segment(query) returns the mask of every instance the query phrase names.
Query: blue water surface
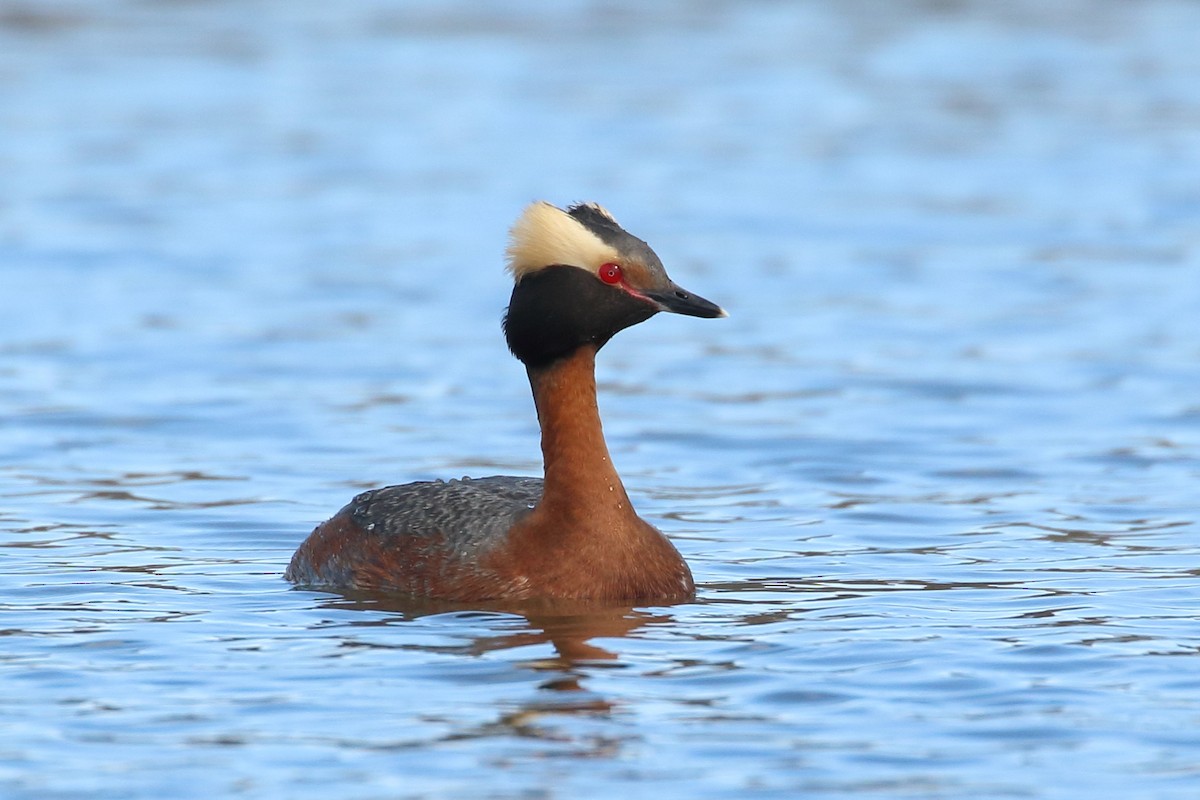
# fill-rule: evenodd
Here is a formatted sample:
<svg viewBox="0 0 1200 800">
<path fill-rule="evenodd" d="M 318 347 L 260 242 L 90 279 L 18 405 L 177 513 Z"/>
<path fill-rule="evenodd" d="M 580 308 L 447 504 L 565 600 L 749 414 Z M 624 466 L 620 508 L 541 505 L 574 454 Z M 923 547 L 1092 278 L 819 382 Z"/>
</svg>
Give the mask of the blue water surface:
<svg viewBox="0 0 1200 800">
<path fill-rule="evenodd" d="M 1200 4 L 1187 0 L 698 2 L 296 2 L 0 0 L 0 796 L 7 798 L 951 798 L 1192 798 L 1200 795 L 1200 162 Z M 599 357 L 600 400 L 611 450 L 640 512 L 670 535 L 694 568 L 698 600 L 673 607 L 540 610 L 439 607 L 294 589 L 280 575 L 302 537 L 362 488 L 419 479 L 539 471 L 538 433 L 523 369 L 507 354 L 498 325 L 510 289 L 501 265 L 506 229 L 527 201 L 598 200 L 656 249 L 677 281 L 731 310 L 727 321 L 659 317 L 616 338 Z"/>
</svg>

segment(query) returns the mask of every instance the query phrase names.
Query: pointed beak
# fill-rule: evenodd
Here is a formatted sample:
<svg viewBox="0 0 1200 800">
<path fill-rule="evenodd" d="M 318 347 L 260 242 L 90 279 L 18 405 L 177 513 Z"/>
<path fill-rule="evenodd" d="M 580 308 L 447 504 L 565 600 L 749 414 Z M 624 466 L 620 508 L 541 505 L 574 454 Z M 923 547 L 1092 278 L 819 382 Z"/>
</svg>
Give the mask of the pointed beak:
<svg viewBox="0 0 1200 800">
<path fill-rule="evenodd" d="M 727 312 L 719 306 L 699 296 L 689 292 L 672 282 L 664 291 L 644 292 L 644 296 L 654 302 L 660 310 L 675 313 L 704 318 L 722 318 L 728 316 Z"/>
</svg>

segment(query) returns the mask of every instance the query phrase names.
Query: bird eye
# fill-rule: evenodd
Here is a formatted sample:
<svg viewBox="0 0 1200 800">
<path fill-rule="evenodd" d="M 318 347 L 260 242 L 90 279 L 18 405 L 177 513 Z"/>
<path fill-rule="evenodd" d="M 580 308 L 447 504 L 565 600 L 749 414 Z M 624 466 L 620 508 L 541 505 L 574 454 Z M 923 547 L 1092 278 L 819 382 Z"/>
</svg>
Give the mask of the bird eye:
<svg viewBox="0 0 1200 800">
<path fill-rule="evenodd" d="M 600 279 L 606 284 L 613 285 L 620 283 L 622 280 L 622 270 L 620 265 L 612 262 L 601 265 L 598 274 Z"/>
</svg>

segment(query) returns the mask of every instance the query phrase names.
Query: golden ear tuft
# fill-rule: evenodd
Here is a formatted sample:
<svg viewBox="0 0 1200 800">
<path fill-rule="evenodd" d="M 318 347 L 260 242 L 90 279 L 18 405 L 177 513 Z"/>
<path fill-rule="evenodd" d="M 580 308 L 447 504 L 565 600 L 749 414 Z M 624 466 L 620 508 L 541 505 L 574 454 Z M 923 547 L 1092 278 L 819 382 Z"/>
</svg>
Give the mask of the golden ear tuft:
<svg viewBox="0 0 1200 800">
<path fill-rule="evenodd" d="M 518 283 L 525 276 L 549 266 L 559 265 L 577 267 L 593 273 L 602 263 L 619 260 L 616 250 L 601 240 L 581 223 L 566 212 L 544 201 L 539 201 L 528 205 L 511 229 L 506 255 L 508 269 Z M 597 211 L 611 219 L 611 215 L 596 206 Z"/>
</svg>

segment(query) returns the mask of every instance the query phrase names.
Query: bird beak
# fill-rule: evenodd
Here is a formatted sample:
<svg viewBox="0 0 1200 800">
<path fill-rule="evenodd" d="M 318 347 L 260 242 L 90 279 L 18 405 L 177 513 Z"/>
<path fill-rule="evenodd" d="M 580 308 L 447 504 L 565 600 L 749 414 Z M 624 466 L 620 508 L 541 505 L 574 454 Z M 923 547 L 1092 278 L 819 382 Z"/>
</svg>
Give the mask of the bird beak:
<svg viewBox="0 0 1200 800">
<path fill-rule="evenodd" d="M 672 282 L 664 291 L 643 292 L 644 296 L 656 304 L 660 310 L 675 313 L 704 318 L 722 318 L 728 316 L 727 312 L 719 306 L 699 296 L 685 290 Z"/>
</svg>

